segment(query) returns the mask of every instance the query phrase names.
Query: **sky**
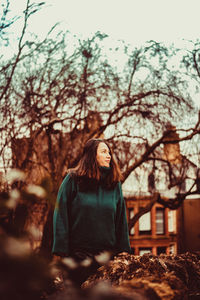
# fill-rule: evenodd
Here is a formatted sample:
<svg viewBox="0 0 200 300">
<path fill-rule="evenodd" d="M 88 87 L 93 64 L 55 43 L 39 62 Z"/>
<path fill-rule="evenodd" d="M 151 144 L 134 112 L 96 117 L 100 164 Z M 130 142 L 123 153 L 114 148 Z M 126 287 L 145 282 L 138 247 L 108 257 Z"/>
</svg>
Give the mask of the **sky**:
<svg viewBox="0 0 200 300">
<path fill-rule="evenodd" d="M 158 42 L 164 42 L 166 45 L 174 43 L 177 47 L 184 47 L 188 43 L 184 40 L 195 40 L 200 37 L 200 20 L 199 16 L 200 8 L 200 0 L 46 0 L 46 6 L 29 20 L 29 30 L 36 33 L 42 38 L 46 35 L 50 28 L 57 22 L 61 22 L 61 27 L 65 30 L 69 30 L 72 34 L 82 38 L 86 38 L 93 35 L 95 32 L 100 31 L 109 35 L 110 43 L 113 44 L 118 40 L 123 40 L 128 44 L 135 46 L 140 46 L 149 40 L 154 40 Z M 17 14 L 25 9 L 26 0 L 11 0 L 11 13 Z M 20 30 L 20 21 L 15 26 L 15 31 Z M 199 108 L 200 106 L 200 98 L 199 100 Z M 39 3 L 39 0 L 34 1 Z"/>
<path fill-rule="evenodd" d="M 108 34 L 114 39 L 122 39 L 129 43 L 140 44 L 151 39 L 167 42 L 177 42 L 183 39 L 195 39 L 199 37 L 200 20 L 199 16 L 200 6 L 200 0 L 46 0 L 46 7 L 36 14 L 29 23 L 33 30 L 40 34 L 45 34 L 57 21 L 62 22 L 64 27 L 73 33 L 85 37 L 99 30 Z M 16 13 L 25 8 L 26 0 L 11 0 L 11 10 Z"/>
</svg>

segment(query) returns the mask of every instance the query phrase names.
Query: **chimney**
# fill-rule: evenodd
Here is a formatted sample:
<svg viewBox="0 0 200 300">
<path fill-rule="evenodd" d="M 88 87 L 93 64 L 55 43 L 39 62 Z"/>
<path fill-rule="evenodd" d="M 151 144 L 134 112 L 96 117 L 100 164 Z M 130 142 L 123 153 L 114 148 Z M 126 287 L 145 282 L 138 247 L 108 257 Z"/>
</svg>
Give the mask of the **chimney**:
<svg viewBox="0 0 200 300">
<path fill-rule="evenodd" d="M 174 143 L 173 142 L 174 140 L 178 140 L 179 138 L 179 136 L 177 132 L 176 131 L 176 127 L 171 125 L 172 124 L 168 124 L 166 130 L 167 131 L 169 131 L 169 134 L 163 140 L 168 142 L 172 141 L 172 143 L 168 143 L 164 144 L 164 156 L 163 158 L 170 162 L 172 164 L 179 164 L 181 163 L 181 159 L 180 146 L 178 142 Z"/>
</svg>

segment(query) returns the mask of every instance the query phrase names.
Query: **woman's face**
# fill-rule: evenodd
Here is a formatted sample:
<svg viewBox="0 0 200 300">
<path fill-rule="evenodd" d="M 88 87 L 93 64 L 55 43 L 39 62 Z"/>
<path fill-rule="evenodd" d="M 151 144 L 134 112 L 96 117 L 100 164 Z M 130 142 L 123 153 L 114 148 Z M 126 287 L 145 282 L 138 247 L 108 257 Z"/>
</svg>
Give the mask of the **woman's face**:
<svg viewBox="0 0 200 300">
<path fill-rule="evenodd" d="M 101 142 L 100 142 L 97 148 L 97 161 L 99 165 L 99 166 L 108 167 L 110 166 L 110 162 L 111 158 L 110 151 L 108 147 L 105 143 Z"/>
</svg>

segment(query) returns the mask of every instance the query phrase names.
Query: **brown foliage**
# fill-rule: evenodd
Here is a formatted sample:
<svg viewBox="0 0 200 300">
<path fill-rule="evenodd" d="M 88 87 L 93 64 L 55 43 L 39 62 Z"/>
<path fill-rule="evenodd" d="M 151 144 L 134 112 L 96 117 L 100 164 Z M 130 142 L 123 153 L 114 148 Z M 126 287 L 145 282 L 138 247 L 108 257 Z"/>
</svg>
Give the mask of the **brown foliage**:
<svg viewBox="0 0 200 300">
<path fill-rule="evenodd" d="M 130 255 L 123 253 L 117 256 L 105 266 L 100 267 L 95 275 L 91 276 L 82 286 L 84 289 L 91 288 L 103 281 L 110 282 L 117 292 L 131 297 L 132 292 L 136 292 L 145 297 L 145 299 L 172 299 L 176 300 L 180 299 L 189 299 L 189 296 L 197 294 L 200 292 L 200 253 L 187 253 L 175 256 L 175 255 L 168 256 L 170 255 L 161 254 L 160 256 L 156 256 L 149 254 L 145 254 L 141 256 Z M 129 299 L 135 299 L 134 297 Z"/>
</svg>

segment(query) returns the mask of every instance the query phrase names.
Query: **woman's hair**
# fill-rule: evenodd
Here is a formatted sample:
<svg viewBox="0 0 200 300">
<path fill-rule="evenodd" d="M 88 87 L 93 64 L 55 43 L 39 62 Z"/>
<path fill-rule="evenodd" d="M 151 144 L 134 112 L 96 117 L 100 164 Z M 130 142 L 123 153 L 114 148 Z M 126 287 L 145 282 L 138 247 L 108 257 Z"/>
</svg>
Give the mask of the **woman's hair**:
<svg viewBox="0 0 200 300">
<path fill-rule="evenodd" d="M 112 151 L 107 141 L 103 139 L 91 139 L 86 142 L 86 143 L 84 147 L 82 156 L 78 164 L 75 168 L 70 170 L 73 173 L 79 178 L 91 179 L 93 181 L 100 181 L 101 179 L 101 173 L 98 162 L 97 161 L 97 150 L 98 146 L 100 143 L 104 143 L 108 146 L 111 158 L 110 163 L 110 169 L 105 179 L 105 183 L 107 187 L 112 187 L 116 185 L 122 178 L 122 175 L 119 167 L 115 159 L 114 159 Z"/>
</svg>

